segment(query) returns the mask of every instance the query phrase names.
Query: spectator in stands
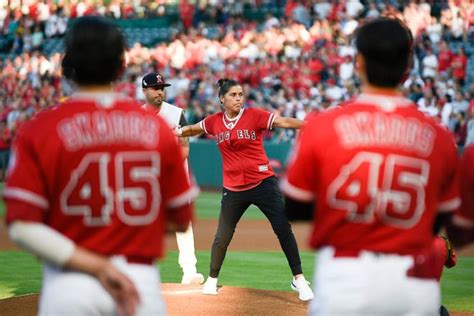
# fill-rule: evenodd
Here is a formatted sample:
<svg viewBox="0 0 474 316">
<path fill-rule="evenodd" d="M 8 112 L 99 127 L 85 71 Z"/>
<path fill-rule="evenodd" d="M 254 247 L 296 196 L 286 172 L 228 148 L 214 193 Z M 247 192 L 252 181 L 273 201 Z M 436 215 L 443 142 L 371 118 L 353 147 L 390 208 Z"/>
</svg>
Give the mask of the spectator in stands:
<svg viewBox="0 0 474 316">
<path fill-rule="evenodd" d="M 418 100 L 417 103 L 419 110 L 428 114 L 432 116 L 437 116 L 439 111 L 438 110 L 436 97 L 433 94 L 433 93 L 432 89 L 426 88 L 425 88 L 423 92 L 423 97 Z"/>
<path fill-rule="evenodd" d="M 424 58 L 422 59 L 423 69 L 422 77 L 425 79 L 430 78 L 434 79 L 436 77 L 438 66 L 438 60 L 436 56 L 433 52 L 431 48 L 432 47 L 430 47 L 426 49 L 426 54 Z"/>
<path fill-rule="evenodd" d="M 455 94 L 454 99 L 452 102 L 453 110 L 454 113 L 459 113 L 461 112 L 465 114 L 467 112 L 469 105 L 469 104 L 468 100 L 464 98 L 463 92 L 458 90 Z"/>
<path fill-rule="evenodd" d="M 454 55 L 450 48 L 445 40 L 441 40 L 438 46 L 438 72 L 441 73 L 445 72 L 449 72 Z"/>
<path fill-rule="evenodd" d="M 326 18 L 331 10 L 331 4 L 329 1 L 323 0 L 315 0 L 313 6 L 313 10 L 316 14 L 316 17 L 321 20 L 327 19 Z"/>
<path fill-rule="evenodd" d="M 32 50 L 37 51 L 41 51 L 42 49 L 44 38 L 44 37 L 39 24 L 36 24 L 34 28 L 34 31 L 32 35 Z"/>
<path fill-rule="evenodd" d="M 458 50 L 457 54 L 453 57 L 451 65 L 453 69 L 453 77 L 456 81 L 461 87 L 464 86 L 466 74 L 467 62 L 467 58 L 464 47 L 460 47 Z"/>
<path fill-rule="evenodd" d="M 345 31 L 353 21 L 348 17 L 359 11 L 347 8 L 353 4 L 357 7 L 358 0 L 350 1 L 287 1 L 288 8 L 292 13 L 300 2 L 308 9 L 311 2 L 312 10 L 309 17 L 313 22 L 309 28 L 287 18 L 276 20 L 270 16 L 258 23 L 241 17 L 232 17 L 224 27 L 214 28 L 221 0 L 207 3 L 203 1 L 193 10 L 202 15 L 199 28 L 190 28 L 188 36 L 180 36 L 161 43 L 155 47 L 145 47 L 138 43 L 129 50 L 129 66 L 124 77 L 154 70 L 162 72 L 176 71 L 176 78 L 182 76 L 194 84 L 190 94 L 175 93 L 180 102 L 190 107 L 193 100 L 198 100 L 202 109 L 212 108 L 215 91 L 213 84 L 218 77 L 235 77 L 249 85 L 249 91 L 258 98 L 263 97 L 263 101 L 268 109 L 283 107 L 283 112 L 288 112 L 291 104 L 304 104 L 308 92 L 316 99 L 336 91 L 342 99 L 347 99 L 354 91 L 354 78 L 350 70 L 353 66 L 344 56 L 354 54 Z M 429 6 L 426 2 L 412 2 L 407 8 L 405 17 L 413 18 L 411 27 L 419 31 L 417 55 L 420 59 L 416 62 L 425 80 L 417 79 L 414 86 L 407 80 L 404 93 L 415 101 L 422 97 L 420 87 L 429 87 L 436 91 L 437 96 L 448 95 L 453 97 L 459 88 L 452 81 L 462 85 L 460 89 L 470 89 L 464 85 L 470 78 L 466 76 L 467 56 L 462 52 L 455 56 L 448 46 L 469 48 L 468 44 L 459 45 L 441 40 L 437 49 L 433 50 L 438 61 L 438 68 L 433 70 L 429 63 L 423 66 L 423 61 L 434 61 L 432 54 L 425 52 L 427 47 L 435 47 L 439 36 L 436 24 L 441 24 L 446 28 L 441 35 L 442 39 L 452 40 L 448 32 L 455 13 L 459 11 L 463 17 L 469 17 L 474 10 L 474 4 L 465 4 L 461 7 L 449 1 L 449 7 L 443 11 L 443 18 L 439 22 L 427 14 Z M 95 12 L 117 18 L 126 18 L 157 15 L 157 3 L 143 2 L 139 6 L 114 0 L 107 4 L 100 0 L 82 2 L 70 1 L 60 10 L 47 2 L 32 2 L 26 17 L 17 9 L 0 11 L 0 25 L 3 19 L 3 36 L 0 40 L 0 47 L 6 52 L 21 53 L 26 50 L 39 51 L 44 48 L 48 51 L 58 48 L 43 34 L 41 25 L 52 25 L 57 16 L 74 17 Z M 8 58 L 0 72 L 0 85 L 11 91 L 22 90 L 21 86 L 29 85 L 50 98 L 51 91 L 64 91 L 70 93 L 67 83 L 57 80 L 57 66 L 60 60 L 59 54 L 48 57 L 36 53 L 23 56 L 12 63 Z M 404 6 L 393 6 L 400 1 L 382 3 L 368 0 L 367 17 L 388 14 L 402 17 L 399 9 L 404 10 Z M 329 77 L 335 79 L 336 85 L 328 85 L 329 93 L 318 83 L 325 82 Z M 236 4 L 228 10 L 234 16 L 239 9 Z M 36 101 L 27 108 L 41 108 Z M 59 96 L 55 95 L 51 101 L 53 105 Z M 138 85 L 137 97 L 140 97 L 141 89 Z M 437 103 L 438 110 L 445 107 Z M 436 3 L 432 9 L 436 12 Z M 20 86 L 20 80 L 26 80 Z M 437 78 L 432 85 L 432 78 Z"/>
<path fill-rule="evenodd" d="M 428 26 L 426 30 L 427 33 L 432 44 L 437 45 L 441 40 L 443 33 L 443 28 L 441 24 L 437 18 L 433 16 L 432 18 L 431 16 L 431 22 Z"/>
</svg>

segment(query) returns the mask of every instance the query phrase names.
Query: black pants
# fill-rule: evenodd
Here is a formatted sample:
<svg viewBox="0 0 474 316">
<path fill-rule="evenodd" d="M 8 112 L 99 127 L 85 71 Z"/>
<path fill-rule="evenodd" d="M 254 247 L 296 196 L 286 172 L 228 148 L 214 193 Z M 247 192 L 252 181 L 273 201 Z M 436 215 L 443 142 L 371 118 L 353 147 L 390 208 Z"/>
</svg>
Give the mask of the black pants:
<svg viewBox="0 0 474 316">
<path fill-rule="evenodd" d="M 225 257 L 228 246 L 233 236 L 237 224 L 244 213 L 251 204 L 256 205 L 264 214 L 268 218 L 275 233 L 286 256 L 293 275 L 302 274 L 301 261 L 297 244 L 284 210 L 284 204 L 282 195 L 278 187 L 278 183 L 276 178 L 272 176 L 264 180 L 256 187 L 252 189 L 244 191 L 231 191 L 224 188 L 221 204 L 221 209 L 218 226 L 214 241 L 212 247 L 210 269 L 209 275 L 214 278 L 218 277 L 221 268 Z"/>
</svg>

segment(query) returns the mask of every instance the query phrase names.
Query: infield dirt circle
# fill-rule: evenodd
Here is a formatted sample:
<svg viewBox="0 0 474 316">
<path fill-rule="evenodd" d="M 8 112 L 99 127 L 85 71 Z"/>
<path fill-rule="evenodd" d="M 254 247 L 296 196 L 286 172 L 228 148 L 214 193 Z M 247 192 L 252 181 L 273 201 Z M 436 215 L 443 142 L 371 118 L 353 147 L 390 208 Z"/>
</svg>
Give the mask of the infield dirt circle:
<svg viewBox="0 0 474 316">
<path fill-rule="evenodd" d="M 295 292 L 272 291 L 223 286 L 219 288 L 219 295 L 215 296 L 201 295 L 199 286 L 189 286 L 178 284 L 162 284 L 162 290 L 168 309 L 169 315 L 299 315 L 305 315 L 308 303 L 300 302 Z M 239 224 L 229 249 L 231 251 L 279 251 L 280 247 L 268 221 L 242 220 Z M 38 294 L 23 296 L 0 300 L 0 316 L 23 316 L 36 315 Z M 197 250 L 209 251 L 214 235 L 217 223 L 213 220 L 198 220 L 194 225 L 195 246 Z M 296 223 L 292 225 L 300 250 L 309 251 L 307 244 L 307 238 L 309 231 L 309 224 Z M 0 219 L 0 250 L 11 250 L 18 249 L 8 241 L 2 219 Z M 175 236 L 170 235 L 166 239 L 167 250 L 177 250 Z M 460 255 L 474 255 L 474 248 L 472 247 L 463 251 Z M 466 313 L 450 312 L 454 316 L 465 316 L 474 314 Z"/>
</svg>

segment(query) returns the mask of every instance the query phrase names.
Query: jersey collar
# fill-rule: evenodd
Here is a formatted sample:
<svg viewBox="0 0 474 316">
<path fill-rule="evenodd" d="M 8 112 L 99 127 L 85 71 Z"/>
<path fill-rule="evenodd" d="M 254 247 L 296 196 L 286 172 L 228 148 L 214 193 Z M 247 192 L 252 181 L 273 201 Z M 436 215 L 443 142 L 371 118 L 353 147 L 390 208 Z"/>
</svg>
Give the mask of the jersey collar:
<svg viewBox="0 0 474 316">
<path fill-rule="evenodd" d="M 224 111 L 222 118 L 223 122 L 227 129 L 232 130 L 237 124 L 243 114 L 245 109 L 243 107 L 235 118 L 228 118 Z"/>
<path fill-rule="evenodd" d="M 393 111 L 399 107 L 405 107 L 413 105 L 413 101 L 401 96 L 395 96 L 376 94 L 370 94 L 362 93 L 354 100 L 359 103 L 366 103 L 375 105 L 381 108 L 386 111 Z"/>
<path fill-rule="evenodd" d="M 133 100 L 130 98 L 120 93 L 114 92 L 87 92 L 79 91 L 71 94 L 70 100 L 85 101 L 95 102 L 101 107 L 106 108 L 111 108 L 116 101 L 125 100 Z"/>
</svg>

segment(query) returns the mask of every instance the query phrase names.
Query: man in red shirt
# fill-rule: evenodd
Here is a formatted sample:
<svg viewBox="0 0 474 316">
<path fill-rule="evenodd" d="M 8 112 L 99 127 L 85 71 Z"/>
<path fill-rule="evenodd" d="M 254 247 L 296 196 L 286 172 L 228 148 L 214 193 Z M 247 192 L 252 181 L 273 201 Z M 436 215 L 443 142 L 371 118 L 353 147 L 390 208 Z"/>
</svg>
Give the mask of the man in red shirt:
<svg viewBox="0 0 474 316">
<path fill-rule="evenodd" d="M 286 211 L 293 216 L 303 209 L 294 207 L 296 202 L 317 203 L 311 210 L 314 226 L 310 244 L 319 251 L 314 281 L 316 296 L 310 306 L 310 315 L 434 315 L 438 313 L 440 302 L 438 248 L 432 246 L 436 240 L 434 226 L 441 213 L 454 211 L 460 204 L 457 176 L 457 152 L 452 136 L 448 131 L 419 111 L 414 103 L 404 98 L 398 88 L 406 73 L 411 56 L 412 38 L 409 30 L 399 21 L 388 18 L 379 18 L 364 24 L 356 33 L 357 59 L 356 63 L 362 84 L 362 95 L 336 109 L 315 115 L 309 118 L 294 151 L 286 178 L 281 185 L 284 192 L 289 198 Z"/>
<path fill-rule="evenodd" d="M 62 63 L 64 75 L 78 85 L 79 91 L 63 104 L 44 112 L 25 124 L 16 136 L 4 194 L 10 238 L 16 243 L 44 260 L 43 284 L 39 307 L 39 315 L 163 315 L 166 311 L 159 289 L 159 273 L 153 261 L 163 255 L 163 241 L 165 230 L 186 230 L 192 215 L 192 207 L 188 202 L 196 196 L 197 190 L 188 183 L 182 162 L 180 149 L 171 130 L 164 120 L 144 110 L 132 99 L 113 93 L 111 83 L 119 77 L 124 69 L 124 53 L 126 45 L 122 34 L 114 25 L 97 16 L 76 19 L 65 38 L 65 53 Z"/>
<path fill-rule="evenodd" d="M 464 86 L 466 75 L 466 71 L 468 60 L 465 51 L 463 47 L 458 48 L 458 54 L 453 57 L 451 65 L 453 69 L 453 77 L 456 81 L 461 87 Z"/>
<path fill-rule="evenodd" d="M 452 60 L 454 55 L 452 51 L 450 49 L 446 41 L 442 40 L 439 44 L 438 55 L 438 71 L 439 73 L 446 72 L 450 69 Z"/>
<path fill-rule="evenodd" d="M 222 79 L 218 81 L 219 89 L 219 99 L 225 111 L 208 116 L 197 124 L 186 126 L 176 130 L 176 135 L 183 137 L 199 135 L 203 133 L 214 136 L 222 157 L 223 165 L 223 192 L 219 222 L 212 249 L 209 276 L 203 287 L 203 294 L 217 295 L 217 279 L 225 257 L 226 252 L 234 233 L 236 225 L 248 207 L 252 204 L 256 205 L 268 218 L 284 252 L 294 276 L 291 285 L 294 290 L 298 291 L 300 299 L 305 301 L 313 299 L 313 293 L 303 275 L 297 244 L 284 210 L 283 200 L 273 171 L 263 147 L 262 132 L 276 127 L 283 128 L 301 128 L 303 121 L 292 118 L 279 117 L 274 114 L 258 108 L 244 108 L 244 98 L 242 86 L 234 80 Z"/>
</svg>

